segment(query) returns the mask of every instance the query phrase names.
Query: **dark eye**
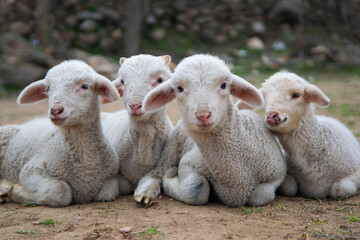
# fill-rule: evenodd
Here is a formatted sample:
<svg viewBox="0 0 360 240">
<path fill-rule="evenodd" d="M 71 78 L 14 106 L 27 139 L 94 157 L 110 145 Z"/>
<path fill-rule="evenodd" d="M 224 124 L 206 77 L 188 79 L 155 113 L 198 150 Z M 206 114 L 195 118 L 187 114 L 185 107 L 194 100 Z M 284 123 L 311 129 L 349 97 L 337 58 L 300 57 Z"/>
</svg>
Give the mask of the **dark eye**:
<svg viewBox="0 0 360 240">
<path fill-rule="evenodd" d="M 160 85 L 163 81 L 163 80 L 160 76 L 157 80 L 157 81 Z"/>
<path fill-rule="evenodd" d="M 124 80 L 121 80 L 121 84 L 124 84 Z"/>
<path fill-rule="evenodd" d="M 90 87 L 86 84 L 84 84 L 80 87 L 83 89 L 88 89 Z"/>
<path fill-rule="evenodd" d="M 227 85 L 227 83 L 226 82 L 222 83 L 221 88 L 221 89 L 225 89 Z"/>
<path fill-rule="evenodd" d="M 180 86 L 177 87 L 177 88 L 179 92 L 183 92 L 185 90 Z"/>
<path fill-rule="evenodd" d="M 293 99 L 299 98 L 300 96 L 300 94 L 298 93 L 293 93 L 292 96 Z"/>
</svg>

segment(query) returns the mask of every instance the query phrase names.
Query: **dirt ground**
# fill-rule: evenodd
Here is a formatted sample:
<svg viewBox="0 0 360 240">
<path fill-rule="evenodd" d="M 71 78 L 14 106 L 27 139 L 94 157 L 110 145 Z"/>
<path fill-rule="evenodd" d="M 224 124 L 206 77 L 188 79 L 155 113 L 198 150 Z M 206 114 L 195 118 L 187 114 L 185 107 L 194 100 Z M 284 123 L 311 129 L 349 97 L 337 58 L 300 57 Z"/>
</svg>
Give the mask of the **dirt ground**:
<svg viewBox="0 0 360 240">
<path fill-rule="evenodd" d="M 52 208 L 40 206 L 27 206 L 11 203 L 0 205 L 0 239 L 153 239 L 304 239 L 360 239 L 360 194 L 349 199 L 337 200 L 329 200 L 305 199 L 301 197 L 290 198 L 279 196 L 270 205 L 259 207 L 252 207 L 228 208 L 214 201 L 204 206 L 191 206 L 171 199 L 163 195 L 150 206 L 145 207 L 135 203 L 131 195 L 119 197 L 115 202 L 106 202 L 90 203 L 60 208 Z M 320 79 L 317 85 L 333 100 L 330 108 L 317 110 L 322 114 L 336 117 L 346 124 L 360 141 L 360 80 L 358 76 L 341 78 L 335 77 L 326 80 Z M 0 99 L 0 125 L 11 123 L 20 123 L 37 116 L 45 116 L 47 108 L 46 103 L 28 106 L 17 106 L 14 98 L 10 99 Z M 169 115 L 175 124 L 179 119 L 179 115 L 175 101 L 169 105 Z M 120 108 L 121 102 L 103 106 L 103 111 L 114 111 Z"/>
</svg>

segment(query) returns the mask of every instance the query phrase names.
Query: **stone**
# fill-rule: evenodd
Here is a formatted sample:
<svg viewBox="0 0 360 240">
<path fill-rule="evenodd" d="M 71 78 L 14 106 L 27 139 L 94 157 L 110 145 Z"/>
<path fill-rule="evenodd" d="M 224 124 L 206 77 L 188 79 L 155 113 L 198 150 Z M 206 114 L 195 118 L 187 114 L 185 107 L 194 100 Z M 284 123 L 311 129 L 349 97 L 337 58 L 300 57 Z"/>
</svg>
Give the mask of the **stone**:
<svg viewBox="0 0 360 240">
<path fill-rule="evenodd" d="M 160 40 L 164 39 L 166 35 L 166 31 L 164 29 L 160 28 L 156 29 L 150 32 L 150 35 L 152 39 L 156 40 Z"/>
<path fill-rule="evenodd" d="M 262 50 L 266 47 L 265 46 L 262 40 L 258 37 L 253 37 L 249 39 L 248 39 L 246 43 L 248 49 L 255 50 Z"/>
<path fill-rule="evenodd" d="M 105 57 L 101 55 L 92 55 L 87 59 L 87 63 L 95 69 L 98 73 L 102 74 L 111 79 L 113 79 L 115 74 L 115 79 L 116 77 L 117 65 L 116 65 L 110 61 L 110 60 Z"/>
<path fill-rule="evenodd" d="M 272 44 L 272 48 L 277 51 L 282 51 L 286 50 L 286 46 L 285 42 L 284 42 L 280 40 L 277 40 Z"/>
<path fill-rule="evenodd" d="M 107 52 L 113 51 L 116 50 L 116 46 L 114 40 L 110 38 L 102 38 L 100 41 L 99 45 L 101 50 Z"/>
<path fill-rule="evenodd" d="M 65 18 L 65 22 L 67 26 L 73 28 L 71 27 L 75 27 L 78 23 L 78 19 L 77 16 L 73 15 L 71 15 Z"/>
<path fill-rule="evenodd" d="M 266 28 L 263 22 L 261 21 L 255 21 L 251 23 L 251 27 L 254 32 L 259 34 L 263 34 L 266 33 Z"/>
<path fill-rule="evenodd" d="M 110 20 L 115 22 L 119 22 L 120 20 L 120 16 L 119 12 L 111 8 L 107 7 L 99 7 L 99 13 L 103 14 L 105 18 L 109 19 Z"/>
<path fill-rule="evenodd" d="M 89 59 L 91 55 L 91 54 L 88 53 L 79 49 L 71 48 L 73 49 L 69 49 L 67 52 L 66 58 L 71 59 L 78 59 L 86 62 L 88 58 Z"/>
<path fill-rule="evenodd" d="M 221 35 L 217 35 L 215 38 L 214 42 L 218 44 L 225 43 L 227 41 L 227 37 L 223 34 L 219 34 Z"/>
<path fill-rule="evenodd" d="M 16 33 L 23 35 L 30 33 L 31 29 L 30 25 L 26 23 L 19 21 L 15 21 L 10 24 L 10 31 Z"/>
<path fill-rule="evenodd" d="M 78 40 L 83 42 L 87 44 L 95 44 L 99 39 L 97 34 L 95 33 L 81 33 L 79 34 L 78 35 Z"/>
<path fill-rule="evenodd" d="M 163 8 L 158 7 L 154 8 L 152 12 L 156 15 L 154 16 L 161 17 L 165 14 L 165 9 Z"/>
<path fill-rule="evenodd" d="M 51 68 L 54 64 L 54 60 L 52 57 L 37 50 L 32 48 L 29 49 L 24 51 L 23 55 L 23 59 L 27 61 L 28 62 L 35 63 L 33 64 L 39 65 L 45 68 Z"/>
<path fill-rule="evenodd" d="M 11 32 L 6 32 L 8 33 L 0 34 L 0 50 L 1 50 L 5 52 L 17 51 L 21 49 L 28 48 L 30 47 L 28 42 L 21 36 L 18 34 Z"/>
<path fill-rule="evenodd" d="M 321 45 L 317 45 L 319 46 L 314 47 L 310 50 L 312 55 L 315 56 L 317 56 L 317 60 L 322 61 L 331 60 L 335 60 L 335 56 L 334 55 L 328 47 Z"/>
<path fill-rule="evenodd" d="M 77 15 L 78 19 L 81 20 L 92 20 L 96 21 L 103 20 L 104 16 L 102 13 L 98 12 L 92 12 L 88 10 L 84 10 L 80 12 Z"/>
<path fill-rule="evenodd" d="M 120 39 L 122 36 L 122 30 L 119 28 L 115 29 L 111 32 L 111 37 L 114 39 Z"/>
<path fill-rule="evenodd" d="M 0 80 L 1 78 L 4 84 L 5 85 L 15 87 L 20 87 L 22 88 L 28 85 L 33 82 L 41 79 L 44 78 L 47 71 L 48 70 L 44 68 L 32 63 L 13 63 L 8 62 L 0 64 Z"/>
<path fill-rule="evenodd" d="M 98 24 L 93 20 L 86 20 L 82 22 L 79 27 L 81 31 L 91 32 L 95 30 L 98 26 Z"/>
<path fill-rule="evenodd" d="M 150 14 L 145 18 L 145 23 L 149 25 L 154 25 L 157 21 L 157 19 L 154 15 Z"/>
</svg>

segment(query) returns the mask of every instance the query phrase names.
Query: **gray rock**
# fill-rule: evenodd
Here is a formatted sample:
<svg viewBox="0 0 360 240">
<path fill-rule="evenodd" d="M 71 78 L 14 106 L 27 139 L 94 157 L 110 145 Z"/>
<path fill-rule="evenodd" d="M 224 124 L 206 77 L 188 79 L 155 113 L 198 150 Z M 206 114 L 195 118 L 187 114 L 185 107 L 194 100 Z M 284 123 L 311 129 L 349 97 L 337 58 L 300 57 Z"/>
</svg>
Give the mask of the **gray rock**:
<svg viewBox="0 0 360 240">
<path fill-rule="evenodd" d="M 259 34 L 263 34 L 266 33 L 266 27 L 262 21 L 255 21 L 251 23 L 251 27 L 254 32 Z"/>
<path fill-rule="evenodd" d="M 109 38 L 102 38 L 100 41 L 99 45 L 101 50 L 105 51 L 103 52 L 108 52 L 116 50 L 116 45 L 113 39 Z"/>
<path fill-rule="evenodd" d="M 111 32 L 111 37 L 114 39 L 119 39 L 121 38 L 123 34 L 121 29 L 119 28 L 115 29 Z"/>
<path fill-rule="evenodd" d="M 145 18 L 145 20 L 146 24 L 150 25 L 154 25 L 157 21 L 157 19 L 154 15 L 150 14 Z"/>
<path fill-rule="evenodd" d="M 117 64 L 116 64 L 109 59 L 101 55 L 92 55 L 87 59 L 87 63 L 94 68 L 97 72 L 106 76 L 111 79 L 113 79 L 115 75 L 115 79 L 116 77 L 116 73 L 118 68 Z"/>
<path fill-rule="evenodd" d="M 8 32 L 0 35 L 0 50 L 4 51 L 5 52 L 9 52 L 30 47 L 28 42 L 21 36 L 18 34 L 12 32 Z"/>
<path fill-rule="evenodd" d="M 155 16 L 160 17 L 162 17 L 165 13 L 165 12 L 164 8 L 156 7 L 155 7 L 152 12 L 153 12 Z"/>
<path fill-rule="evenodd" d="M 94 20 L 96 21 L 103 20 L 104 16 L 102 13 L 98 12 L 93 12 L 86 10 L 84 10 L 80 12 L 77 15 L 78 19 L 81 20 Z"/>
<path fill-rule="evenodd" d="M 160 40 L 164 39 L 166 35 L 166 31 L 164 29 L 160 28 L 156 29 L 150 32 L 150 35 L 152 39 L 156 40 Z"/>
<path fill-rule="evenodd" d="M 41 66 L 45 68 L 51 68 L 54 64 L 54 59 L 49 55 L 43 53 L 35 49 L 31 48 L 26 50 L 25 50 L 23 54 L 23 59 L 27 61 Z"/>
<path fill-rule="evenodd" d="M 88 53 L 79 49 L 71 48 L 73 49 L 69 49 L 67 52 L 66 58 L 71 59 L 77 59 L 82 60 L 86 62 L 87 60 L 87 59 L 92 55 Z"/>
<path fill-rule="evenodd" d="M 95 33 L 80 33 L 82 34 L 78 34 L 78 40 L 83 42 L 87 44 L 95 44 L 99 39 L 97 34 Z"/>
<path fill-rule="evenodd" d="M 16 33 L 24 35 L 30 33 L 31 29 L 31 26 L 29 24 L 19 21 L 15 21 L 10 24 L 10 31 Z"/>
<path fill-rule="evenodd" d="M 117 22 L 120 20 L 120 16 L 119 12 L 115 10 L 108 7 L 100 7 L 99 9 L 99 13 L 103 14 L 105 18 L 106 18 L 112 21 Z"/>
<path fill-rule="evenodd" d="M 65 22 L 68 27 L 74 27 L 78 24 L 78 20 L 77 16 L 73 15 L 69 15 L 71 16 L 66 17 Z"/>
<path fill-rule="evenodd" d="M 35 64 L 29 63 L 13 63 L 8 62 L 0 64 L 0 77 L 5 85 L 16 87 L 24 87 L 35 81 L 42 79 L 45 76 L 47 69 L 46 69 Z"/>
<path fill-rule="evenodd" d="M 224 43 L 228 40 L 226 36 L 223 34 L 219 34 L 221 35 L 217 35 L 215 38 L 214 42 L 218 44 Z"/>
<path fill-rule="evenodd" d="M 272 45 L 272 48 L 277 51 L 284 51 L 286 49 L 286 45 L 285 42 L 284 42 L 280 40 L 276 40 Z"/>
<path fill-rule="evenodd" d="M 204 24 L 208 23 L 214 19 L 213 15 L 203 15 L 205 16 L 200 16 L 195 19 L 195 21 L 196 23 L 202 25 L 200 24 Z"/>
<path fill-rule="evenodd" d="M 82 22 L 79 27 L 81 31 L 91 32 L 95 30 L 98 26 L 98 24 L 93 20 L 86 20 Z"/>
</svg>

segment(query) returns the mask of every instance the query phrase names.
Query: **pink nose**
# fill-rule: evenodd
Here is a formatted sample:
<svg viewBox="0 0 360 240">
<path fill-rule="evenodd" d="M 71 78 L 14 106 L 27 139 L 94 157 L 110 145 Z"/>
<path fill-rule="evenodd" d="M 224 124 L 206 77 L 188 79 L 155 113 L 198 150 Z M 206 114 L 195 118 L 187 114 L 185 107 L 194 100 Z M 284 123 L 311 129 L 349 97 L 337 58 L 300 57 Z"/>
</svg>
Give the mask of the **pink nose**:
<svg viewBox="0 0 360 240">
<path fill-rule="evenodd" d="M 279 125 L 281 122 L 281 118 L 279 117 L 279 113 L 277 112 L 274 112 L 266 114 L 266 122 L 271 125 Z"/>
<path fill-rule="evenodd" d="M 278 116 L 280 114 L 276 112 L 272 112 L 274 113 L 269 113 L 267 114 L 267 118 L 274 118 Z"/>
<path fill-rule="evenodd" d="M 60 106 L 55 106 L 51 108 L 50 111 L 51 115 L 55 116 L 59 115 L 64 112 L 64 107 Z"/>
<path fill-rule="evenodd" d="M 128 106 L 132 109 L 131 110 L 135 112 L 139 110 L 142 106 L 142 104 L 140 103 L 136 104 L 131 104 Z"/>
<path fill-rule="evenodd" d="M 208 120 L 211 116 L 211 112 L 196 112 L 195 114 L 198 119 L 203 122 Z"/>
</svg>

